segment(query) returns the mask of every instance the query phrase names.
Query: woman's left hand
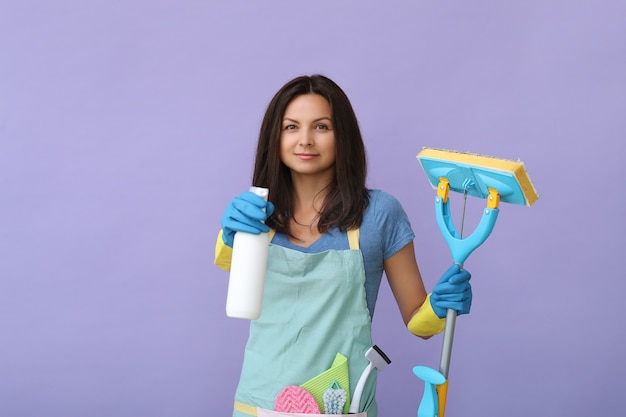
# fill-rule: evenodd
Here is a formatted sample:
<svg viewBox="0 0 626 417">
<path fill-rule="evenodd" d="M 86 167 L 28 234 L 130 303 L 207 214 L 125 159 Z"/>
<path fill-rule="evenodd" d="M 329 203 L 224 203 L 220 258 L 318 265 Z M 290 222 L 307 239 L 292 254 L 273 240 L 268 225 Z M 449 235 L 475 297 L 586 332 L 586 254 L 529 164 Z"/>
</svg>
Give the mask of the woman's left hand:
<svg viewBox="0 0 626 417">
<path fill-rule="evenodd" d="M 458 315 L 467 314 L 471 311 L 472 293 L 470 282 L 471 274 L 466 270 L 461 268 L 458 264 L 454 264 L 444 273 L 434 288 L 430 298 L 430 302 L 434 312 L 440 318 L 445 318 L 448 309 L 455 310 Z"/>
</svg>

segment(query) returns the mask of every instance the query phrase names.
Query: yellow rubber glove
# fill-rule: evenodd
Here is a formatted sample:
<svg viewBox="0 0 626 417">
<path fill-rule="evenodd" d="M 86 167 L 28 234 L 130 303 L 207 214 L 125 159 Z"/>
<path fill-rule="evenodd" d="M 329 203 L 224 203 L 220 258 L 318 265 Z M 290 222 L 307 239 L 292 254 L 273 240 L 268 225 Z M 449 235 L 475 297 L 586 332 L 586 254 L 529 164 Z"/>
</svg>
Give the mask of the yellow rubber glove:
<svg viewBox="0 0 626 417">
<path fill-rule="evenodd" d="M 232 248 L 225 244 L 222 236 L 223 232 L 221 229 L 217 238 L 215 249 L 215 255 L 214 264 L 225 271 L 230 271 L 232 255 Z"/>
<path fill-rule="evenodd" d="M 411 319 L 407 325 L 408 330 L 415 335 L 421 337 L 428 337 L 440 333 L 444 330 L 446 321 L 445 318 L 441 319 L 435 314 L 430 301 L 431 294 L 428 294 L 426 299 L 418 311 Z"/>
</svg>

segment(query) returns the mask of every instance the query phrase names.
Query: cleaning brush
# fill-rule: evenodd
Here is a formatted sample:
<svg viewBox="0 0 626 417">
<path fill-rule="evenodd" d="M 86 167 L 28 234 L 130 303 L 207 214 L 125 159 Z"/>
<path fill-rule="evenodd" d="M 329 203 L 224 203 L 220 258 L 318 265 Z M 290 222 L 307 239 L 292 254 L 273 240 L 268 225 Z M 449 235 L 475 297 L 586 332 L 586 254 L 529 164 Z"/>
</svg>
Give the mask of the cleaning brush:
<svg viewBox="0 0 626 417">
<path fill-rule="evenodd" d="M 325 414 L 331 414 L 335 415 L 339 414 L 343 414 L 343 410 L 347 400 L 347 394 L 345 390 L 340 387 L 337 381 L 333 381 L 330 387 L 325 391 L 323 395 L 323 399 Z"/>
</svg>

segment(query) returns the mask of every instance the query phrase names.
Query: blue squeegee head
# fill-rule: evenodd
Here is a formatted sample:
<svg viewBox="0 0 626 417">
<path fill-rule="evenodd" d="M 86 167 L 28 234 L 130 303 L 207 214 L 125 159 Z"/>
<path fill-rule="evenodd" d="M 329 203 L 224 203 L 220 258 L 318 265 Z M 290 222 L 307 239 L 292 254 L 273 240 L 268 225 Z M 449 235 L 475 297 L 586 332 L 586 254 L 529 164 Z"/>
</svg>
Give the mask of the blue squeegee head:
<svg viewBox="0 0 626 417">
<path fill-rule="evenodd" d="M 468 153 L 430 148 L 425 148 L 416 156 L 434 189 L 437 187 L 441 178 L 446 178 L 449 182 L 450 190 L 459 193 L 467 192 L 468 195 L 484 199 L 489 196 L 489 188 L 496 189 L 500 197 L 500 201 L 513 204 L 530 206 L 537 200 L 538 196 L 526 171 L 524 165 L 521 161 L 513 161 Z"/>
</svg>

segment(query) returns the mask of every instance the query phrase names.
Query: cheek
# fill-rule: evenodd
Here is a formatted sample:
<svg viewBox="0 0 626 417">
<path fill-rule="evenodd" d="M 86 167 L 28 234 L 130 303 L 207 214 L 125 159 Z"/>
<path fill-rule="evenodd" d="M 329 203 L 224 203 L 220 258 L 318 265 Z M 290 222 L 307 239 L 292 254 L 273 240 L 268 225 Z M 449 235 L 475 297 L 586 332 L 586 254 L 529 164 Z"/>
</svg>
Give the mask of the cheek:
<svg viewBox="0 0 626 417">
<path fill-rule="evenodd" d="M 328 138 L 324 143 L 325 152 L 333 156 L 333 159 L 336 155 L 336 142 L 333 136 L 332 138 Z"/>
</svg>

